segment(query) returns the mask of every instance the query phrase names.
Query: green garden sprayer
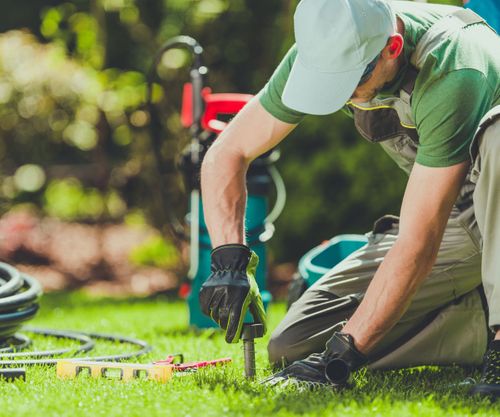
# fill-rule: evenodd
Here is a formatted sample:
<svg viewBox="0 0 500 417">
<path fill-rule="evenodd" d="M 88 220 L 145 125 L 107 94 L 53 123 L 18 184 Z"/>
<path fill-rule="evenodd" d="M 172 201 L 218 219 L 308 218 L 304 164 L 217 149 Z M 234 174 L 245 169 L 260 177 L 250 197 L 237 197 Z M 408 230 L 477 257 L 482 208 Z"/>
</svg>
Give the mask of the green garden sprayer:
<svg viewBox="0 0 500 417">
<path fill-rule="evenodd" d="M 187 275 L 190 288 L 187 294 L 190 316 L 190 324 L 200 328 L 215 327 L 216 323 L 202 314 L 198 301 L 198 293 L 201 286 L 210 273 L 210 254 L 212 246 L 203 214 L 199 177 L 202 159 L 207 150 L 227 125 L 227 121 L 239 112 L 253 95 L 232 93 L 214 94 L 209 87 L 205 86 L 205 79 L 208 71 L 202 62 L 203 49 L 196 40 L 187 36 L 178 36 L 166 42 L 158 51 L 149 77 L 148 100 L 151 117 L 151 126 L 160 126 L 152 101 L 152 84 L 156 74 L 156 69 L 164 53 L 172 48 L 183 48 L 191 52 L 193 60 L 190 70 L 190 81 L 185 84 L 183 89 L 181 119 L 182 125 L 190 131 L 191 139 L 180 160 L 180 166 L 190 195 L 187 215 L 184 222 L 172 217 L 171 225 L 174 230 L 182 234 L 184 229 L 183 224 L 187 224 L 190 232 L 186 235 L 190 245 L 190 266 Z M 266 289 L 267 263 L 266 243 L 274 233 L 274 222 L 280 214 L 285 204 L 286 193 L 283 181 L 274 164 L 279 157 L 279 151 L 275 149 L 254 160 L 248 170 L 246 178 L 248 193 L 245 220 L 247 243 L 260 258 L 256 278 L 265 306 L 271 301 L 271 293 Z M 159 128 L 152 135 L 154 154 L 160 171 L 163 163 L 160 150 L 162 138 Z M 269 196 L 273 183 L 276 189 L 276 200 L 273 208 L 269 211 Z"/>
</svg>

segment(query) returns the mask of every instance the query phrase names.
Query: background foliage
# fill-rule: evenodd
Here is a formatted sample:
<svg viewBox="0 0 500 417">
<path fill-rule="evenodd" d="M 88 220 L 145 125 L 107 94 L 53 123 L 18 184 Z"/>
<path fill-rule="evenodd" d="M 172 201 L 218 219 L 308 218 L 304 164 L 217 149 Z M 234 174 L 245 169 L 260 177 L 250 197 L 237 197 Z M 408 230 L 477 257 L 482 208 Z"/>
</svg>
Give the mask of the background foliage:
<svg viewBox="0 0 500 417">
<path fill-rule="evenodd" d="M 193 35 L 205 48 L 205 62 L 209 69 L 209 84 L 215 92 L 236 92 L 257 93 L 293 41 L 292 15 L 297 1 L 241 0 L 95 0 L 56 1 L 25 0 L 21 2 L 9 2 L 0 20 L 0 94 L 0 194 L 3 212 L 18 204 L 28 204 L 45 213 L 65 219 L 90 221 L 119 220 L 132 210 L 144 213 L 156 227 L 162 228 L 168 221 L 170 211 L 181 217 L 185 213 L 187 197 L 174 163 L 189 137 L 180 124 L 178 113 L 182 84 L 188 77 L 189 59 L 182 52 L 172 51 L 164 56 L 158 69 L 162 87 L 155 90 L 157 104 L 163 116 L 164 139 L 161 150 L 167 165 L 164 176 L 159 177 L 153 162 L 148 126 L 150 118 L 144 106 L 146 76 L 156 50 L 166 39 L 181 34 Z M 288 204 L 277 224 L 277 233 L 272 242 L 274 257 L 278 261 L 295 260 L 314 245 L 339 233 L 365 232 L 377 217 L 389 212 L 397 214 L 406 178 L 377 146 L 366 143 L 355 132 L 350 120 L 339 114 L 326 117 L 310 117 L 281 145 L 282 157 L 278 164 L 288 188 Z M 164 187 L 170 196 L 167 208 L 158 199 L 158 187 Z"/>
</svg>

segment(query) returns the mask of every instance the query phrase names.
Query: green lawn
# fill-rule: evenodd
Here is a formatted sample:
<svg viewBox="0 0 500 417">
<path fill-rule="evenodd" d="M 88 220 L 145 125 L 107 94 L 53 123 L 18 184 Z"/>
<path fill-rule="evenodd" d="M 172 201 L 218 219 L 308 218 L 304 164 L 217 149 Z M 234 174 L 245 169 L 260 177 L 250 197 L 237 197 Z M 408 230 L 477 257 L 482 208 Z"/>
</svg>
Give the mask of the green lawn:
<svg viewBox="0 0 500 417">
<path fill-rule="evenodd" d="M 200 360 L 228 356 L 233 358 L 234 364 L 223 369 L 215 369 L 178 377 L 166 384 L 144 381 L 123 382 L 103 379 L 95 380 L 84 376 L 76 380 L 58 380 L 54 368 L 28 368 L 26 382 L 0 383 L 0 416 L 121 416 L 190 416 L 194 417 L 229 416 L 275 417 L 300 415 L 329 416 L 381 416 L 385 417 L 424 416 L 500 416 L 500 405 L 471 399 L 466 394 L 466 388 L 452 387 L 469 375 L 460 368 L 433 368 L 394 372 L 367 372 L 357 377 L 357 387 L 351 391 L 335 392 L 328 389 L 302 393 L 292 389 L 270 389 L 244 379 L 241 345 L 227 345 L 219 333 L 210 332 L 194 333 L 187 329 L 187 309 L 184 303 L 157 299 L 152 300 L 130 299 L 99 299 L 80 294 L 44 295 L 41 312 L 33 325 L 63 329 L 74 329 L 122 334 L 145 339 L 154 346 L 154 351 L 140 362 L 148 362 L 162 358 L 170 353 L 183 352 L 187 360 Z M 266 359 L 266 339 L 258 341 L 257 356 L 260 378 L 269 374 Z M 276 305 L 270 311 L 271 325 L 275 325 L 284 313 L 284 305 Z M 102 353 L 121 351 L 122 347 L 106 343 L 96 351 Z M 51 346 L 60 342 L 37 340 L 37 347 Z"/>
</svg>

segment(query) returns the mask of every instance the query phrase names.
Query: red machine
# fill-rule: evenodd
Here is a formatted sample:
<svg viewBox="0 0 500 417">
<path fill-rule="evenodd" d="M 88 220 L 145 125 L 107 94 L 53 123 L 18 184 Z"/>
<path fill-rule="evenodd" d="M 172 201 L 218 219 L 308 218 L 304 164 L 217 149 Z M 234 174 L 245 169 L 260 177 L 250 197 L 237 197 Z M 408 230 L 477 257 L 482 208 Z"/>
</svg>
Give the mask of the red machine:
<svg viewBox="0 0 500 417">
<path fill-rule="evenodd" d="M 249 94 L 227 93 L 222 93 L 212 94 L 211 90 L 208 86 L 202 89 L 202 97 L 204 105 L 204 112 L 201 119 L 201 125 L 204 130 L 208 130 L 218 134 L 222 132 L 228 124 L 218 118 L 224 115 L 228 116 L 237 114 L 252 98 L 253 96 Z M 183 90 L 181 121 L 183 126 L 187 128 L 191 127 L 194 123 L 193 116 L 193 89 L 191 83 L 185 83 Z"/>
</svg>

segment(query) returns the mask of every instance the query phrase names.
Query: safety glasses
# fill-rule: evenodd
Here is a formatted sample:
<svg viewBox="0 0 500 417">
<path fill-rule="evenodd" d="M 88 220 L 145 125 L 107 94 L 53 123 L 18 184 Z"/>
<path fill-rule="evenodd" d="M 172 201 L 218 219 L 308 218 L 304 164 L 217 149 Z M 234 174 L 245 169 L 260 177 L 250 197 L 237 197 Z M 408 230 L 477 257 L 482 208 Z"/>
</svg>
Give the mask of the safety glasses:
<svg viewBox="0 0 500 417">
<path fill-rule="evenodd" d="M 361 85 L 368 81 L 372 74 L 375 68 L 380 57 L 379 53 L 367 66 L 364 71 L 358 84 L 359 87 Z"/>
</svg>

